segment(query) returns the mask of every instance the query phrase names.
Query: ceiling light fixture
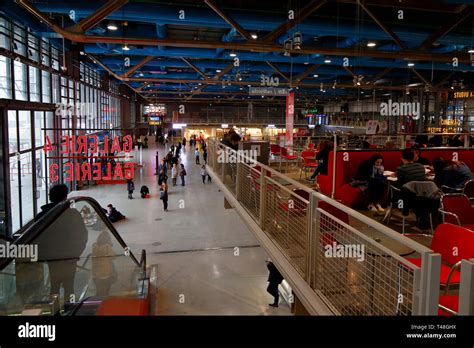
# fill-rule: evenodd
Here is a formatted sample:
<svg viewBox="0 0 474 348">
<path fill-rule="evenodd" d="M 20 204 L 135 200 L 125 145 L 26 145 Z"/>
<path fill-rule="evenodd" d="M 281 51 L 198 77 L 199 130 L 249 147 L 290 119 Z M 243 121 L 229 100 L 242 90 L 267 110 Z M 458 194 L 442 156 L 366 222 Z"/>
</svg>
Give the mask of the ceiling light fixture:
<svg viewBox="0 0 474 348">
<path fill-rule="evenodd" d="M 115 22 L 109 22 L 108 26 L 107 24 L 107 29 L 111 31 L 119 30 L 118 29 L 118 27 Z"/>
<path fill-rule="evenodd" d="M 324 63 L 329 64 L 331 63 L 331 60 L 326 58 L 324 61 Z"/>
<path fill-rule="evenodd" d="M 258 36 L 256 33 L 251 33 L 251 38 L 255 40 L 259 37 Z"/>
<path fill-rule="evenodd" d="M 416 65 L 414 63 L 410 62 L 406 65 L 409 67 L 413 67 Z"/>
<path fill-rule="evenodd" d="M 299 32 L 295 32 L 293 36 L 293 49 L 296 50 L 301 50 L 302 38 L 302 34 Z"/>
<path fill-rule="evenodd" d="M 376 45 L 376 43 L 374 42 L 368 42 L 367 45 L 367 47 L 375 47 Z"/>
<path fill-rule="evenodd" d="M 216 69 L 216 73 L 220 73 L 222 71 L 220 69 Z"/>
<path fill-rule="evenodd" d="M 130 49 L 128 46 L 128 44 L 124 44 L 124 47 L 123 45 L 122 50 L 127 51 L 131 50 Z"/>
<path fill-rule="evenodd" d="M 474 49 L 472 48 L 471 47 L 468 51 L 468 53 L 473 54 L 474 54 Z"/>
<path fill-rule="evenodd" d="M 288 39 L 284 41 L 284 47 L 285 53 L 284 51 L 284 56 L 290 56 L 291 54 L 290 52 L 292 48 L 292 41 L 289 39 Z"/>
<path fill-rule="evenodd" d="M 230 57 L 235 57 L 238 55 L 234 52 L 231 52 L 230 55 Z"/>
</svg>

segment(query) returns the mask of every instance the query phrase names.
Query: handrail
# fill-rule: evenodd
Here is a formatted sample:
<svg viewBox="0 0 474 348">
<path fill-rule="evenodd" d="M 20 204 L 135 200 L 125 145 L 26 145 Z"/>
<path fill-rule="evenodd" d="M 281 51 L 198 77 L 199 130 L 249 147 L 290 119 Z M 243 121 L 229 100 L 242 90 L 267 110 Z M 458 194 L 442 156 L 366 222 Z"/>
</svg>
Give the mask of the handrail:
<svg viewBox="0 0 474 348">
<path fill-rule="evenodd" d="M 14 245 L 29 244 L 37 238 L 55 221 L 73 204 L 77 202 L 87 202 L 95 211 L 97 215 L 107 227 L 115 238 L 124 249 L 128 247 L 127 245 L 103 211 L 99 203 L 94 198 L 83 196 L 79 196 L 70 198 L 58 204 L 45 214 L 41 218 L 26 229 L 13 243 Z M 131 250 L 128 254 L 134 263 L 145 273 L 146 271 L 146 250 L 142 248 L 140 261 L 139 262 Z M 13 259 L 13 257 L 0 260 L 0 270 L 4 269 Z"/>
</svg>

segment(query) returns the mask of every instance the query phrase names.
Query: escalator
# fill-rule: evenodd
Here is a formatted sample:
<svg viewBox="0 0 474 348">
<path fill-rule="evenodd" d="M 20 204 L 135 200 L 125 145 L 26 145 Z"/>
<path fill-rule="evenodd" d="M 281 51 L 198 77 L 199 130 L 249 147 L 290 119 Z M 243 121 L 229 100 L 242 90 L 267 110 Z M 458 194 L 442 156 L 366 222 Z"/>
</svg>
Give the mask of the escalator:
<svg viewBox="0 0 474 348">
<path fill-rule="evenodd" d="M 0 261 L 0 315 L 6 316 L 25 315 L 148 315 L 150 283 L 147 275 L 146 256 L 145 249 L 141 253 L 139 261 L 121 237 L 97 201 L 88 197 L 74 197 L 55 206 L 32 224 L 19 231 L 13 239 L 5 238 L 0 239 L 1 256 Z"/>
</svg>

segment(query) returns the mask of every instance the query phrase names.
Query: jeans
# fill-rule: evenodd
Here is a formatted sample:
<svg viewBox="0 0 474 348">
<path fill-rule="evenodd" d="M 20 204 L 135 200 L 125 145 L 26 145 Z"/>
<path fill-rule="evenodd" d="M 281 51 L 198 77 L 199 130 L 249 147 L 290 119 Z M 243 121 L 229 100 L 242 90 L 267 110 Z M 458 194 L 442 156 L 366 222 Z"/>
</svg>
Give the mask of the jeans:
<svg viewBox="0 0 474 348">
<path fill-rule="evenodd" d="M 184 174 L 182 177 L 181 175 L 181 180 L 182 186 L 185 186 L 185 179 Z"/>
<path fill-rule="evenodd" d="M 168 208 L 168 200 L 167 199 L 163 199 L 163 202 L 164 210 L 167 210 Z"/>
</svg>

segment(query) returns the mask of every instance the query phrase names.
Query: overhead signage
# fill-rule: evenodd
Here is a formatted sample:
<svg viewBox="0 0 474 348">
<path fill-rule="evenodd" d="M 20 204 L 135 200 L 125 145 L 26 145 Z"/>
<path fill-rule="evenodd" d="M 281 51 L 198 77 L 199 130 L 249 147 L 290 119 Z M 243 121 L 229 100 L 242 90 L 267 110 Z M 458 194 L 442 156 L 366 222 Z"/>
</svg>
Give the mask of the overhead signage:
<svg viewBox="0 0 474 348">
<path fill-rule="evenodd" d="M 153 114 L 159 116 L 163 116 L 167 113 L 165 104 L 154 104 L 152 105 L 145 105 L 144 108 L 144 114 L 148 114 L 146 115 Z"/>
<path fill-rule="evenodd" d="M 249 90 L 249 95 L 273 96 L 288 96 L 289 92 L 287 88 L 266 87 L 250 87 Z"/>
<path fill-rule="evenodd" d="M 454 99 L 461 99 L 470 98 L 474 98 L 474 91 L 462 91 L 460 92 L 454 92 Z"/>
</svg>

